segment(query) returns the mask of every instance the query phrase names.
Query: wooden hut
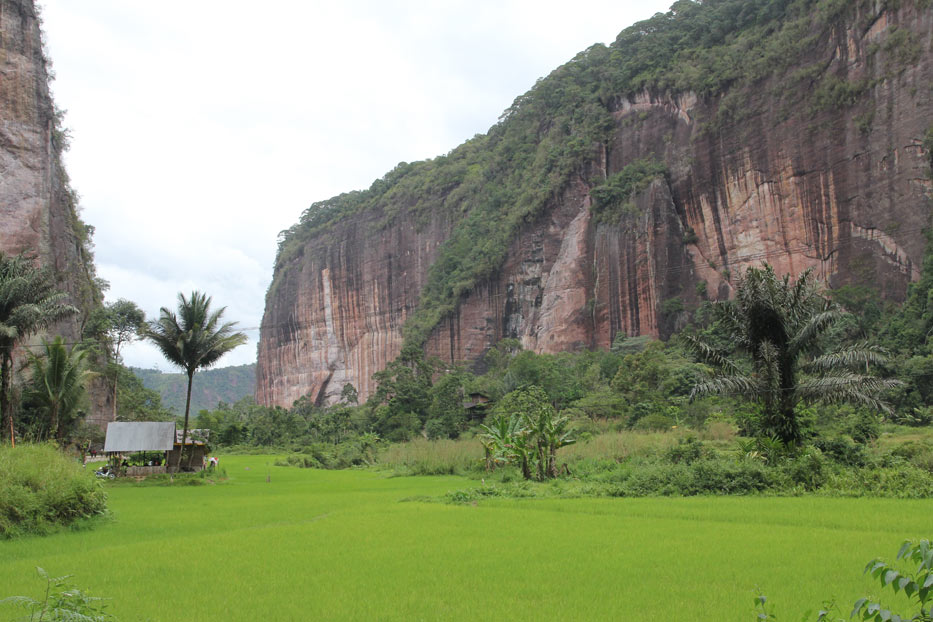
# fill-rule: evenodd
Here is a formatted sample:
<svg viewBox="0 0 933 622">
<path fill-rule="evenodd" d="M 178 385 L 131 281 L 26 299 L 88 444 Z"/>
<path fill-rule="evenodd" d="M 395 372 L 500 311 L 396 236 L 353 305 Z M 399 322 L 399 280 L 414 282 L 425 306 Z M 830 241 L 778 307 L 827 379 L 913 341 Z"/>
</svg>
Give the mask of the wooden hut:
<svg viewBox="0 0 933 622">
<path fill-rule="evenodd" d="M 180 465 L 181 469 L 189 471 L 198 471 L 203 470 L 208 449 L 208 442 L 210 433 L 210 429 L 189 429 L 186 439 L 185 463 Z M 168 463 L 178 470 L 181 457 L 182 430 L 176 430 L 174 446 L 168 453 Z"/>
<path fill-rule="evenodd" d="M 463 407 L 466 412 L 467 419 L 471 421 L 483 421 L 492 404 L 489 396 L 483 393 L 475 392 L 468 395 L 467 399 L 464 400 Z"/>
</svg>

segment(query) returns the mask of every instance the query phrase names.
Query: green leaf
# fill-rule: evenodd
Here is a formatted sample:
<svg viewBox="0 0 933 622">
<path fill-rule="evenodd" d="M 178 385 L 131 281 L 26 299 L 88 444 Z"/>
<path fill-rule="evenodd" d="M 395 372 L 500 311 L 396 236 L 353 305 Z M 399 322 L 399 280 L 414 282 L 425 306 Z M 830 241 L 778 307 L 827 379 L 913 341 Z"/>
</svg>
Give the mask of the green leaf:
<svg viewBox="0 0 933 622">
<path fill-rule="evenodd" d="M 850 613 L 850 618 L 856 616 L 859 612 L 865 605 L 868 599 L 864 597 L 855 602 L 854 607 L 851 614 Z"/>
<path fill-rule="evenodd" d="M 899 577 L 899 573 L 895 570 L 889 570 L 884 573 L 882 580 L 882 585 L 886 586 L 890 584 Z"/>
<path fill-rule="evenodd" d="M 912 548 L 912 543 L 910 540 L 906 540 L 902 545 L 900 549 L 897 554 L 897 559 L 902 559 L 907 552 Z"/>
<path fill-rule="evenodd" d="M 923 588 L 928 588 L 932 586 L 933 586 L 933 573 L 931 573 L 927 575 L 926 579 L 923 583 Z"/>
<path fill-rule="evenodd" d="M 894 588 L 896 593 L 901 589 L 905 589 L 907 585 L 911 583 L 910 577 L 901 577 L 896 581 Z"/>
<path fill-rule="evenodd" d="M 891 612 L 888 610 L 882 610 L 879 615 L 880 615 L 880 619 L 884 622 L 890 622 L 891 618 Z"/>
</svg>

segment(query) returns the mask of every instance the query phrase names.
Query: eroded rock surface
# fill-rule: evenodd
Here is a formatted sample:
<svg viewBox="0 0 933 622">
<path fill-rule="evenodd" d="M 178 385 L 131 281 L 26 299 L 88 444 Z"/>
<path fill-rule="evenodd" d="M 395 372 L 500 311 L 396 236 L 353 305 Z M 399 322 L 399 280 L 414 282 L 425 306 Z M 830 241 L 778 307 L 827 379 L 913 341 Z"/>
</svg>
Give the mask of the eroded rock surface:
<svg viewBox="0 0 933 622">
<path fill-rule="evenodd" d="M 903 299 L 909 282 L 918 278 L 931 204 L 929 159 L 920 144 L 933 119 L 933 11 L 905 1 L 897 9 L 868 16 L 869 29 L 837 27 L 823 44 L 823 70 L 848 83 L 869 85 L 856 104 L 815 108 L 802 93 L 796 107 L 773 95 L 782 84 L 765 80 L 743 103 L 741 114 L 723 114 L 728 93 L 702 99 L 692 94 L 620 96 L 611 104 L 616 126 L 610 142 L 592 161 L 589 178 L 572 181 L 542 216 L 519 232 L 498 275 L 476 286 L 432 333 L 425 351 L 449 361 L 477 361 L 497 340 L 511 336 L 538 353 L 609 346 L 617 333 L 665 336 L 678 328 L 702 298 L 727 298 L 744 268 L 767 261 L 779 272 L 794 274 L 811 267 L 829 285 L 866 284 L 890 299 Z M 377 214 L 346 220 L 310 244 L 287 270 L 278 271 L 267 300 L 257 368 L 257 400 L 262 404 L 287 406 L 308 392 L 321 403 L 336 401 L 345 382 L 354 383 L 363 399 L 375 389 L 371 376 L 400 353 L 403 323 L 415 308 L 430 265 L 452 226 L 438 217 L 420 230 L 402 217 L 386 229 L 376 228 Z M 596 224 L 590 212 L 592 178 L 605 178 L 642 157 L 663 159 L 670 173 L 639 193 L 617 224 Z M 908 28 L 920 53 L 916 62 L 897 65 L 884 44 L 897 28 Z M 814 85 L 803 80 L 795 87 L 805 91 Z"/>
</svg>

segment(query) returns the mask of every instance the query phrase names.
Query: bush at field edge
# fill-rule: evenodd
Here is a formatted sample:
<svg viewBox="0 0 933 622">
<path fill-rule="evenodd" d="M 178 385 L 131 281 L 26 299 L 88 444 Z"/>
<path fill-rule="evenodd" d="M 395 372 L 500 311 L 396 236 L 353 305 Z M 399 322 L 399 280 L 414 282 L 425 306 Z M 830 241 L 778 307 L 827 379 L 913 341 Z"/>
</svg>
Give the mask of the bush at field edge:
<svg viewBox="0 0 933 622">
<path fill-rule="evenodd" d="M 63 526 L 69 526 L 79 520 L 104 513 L 106 506 L 106 495 L 101 485 L 91 472 L 63 454 L 52 445 L 39 445 L 21 444 L 13 448 L 8 445 L 0 445 L 0 538 L 10 538 L 26 534 L 44 534 Z"/>
</svg>

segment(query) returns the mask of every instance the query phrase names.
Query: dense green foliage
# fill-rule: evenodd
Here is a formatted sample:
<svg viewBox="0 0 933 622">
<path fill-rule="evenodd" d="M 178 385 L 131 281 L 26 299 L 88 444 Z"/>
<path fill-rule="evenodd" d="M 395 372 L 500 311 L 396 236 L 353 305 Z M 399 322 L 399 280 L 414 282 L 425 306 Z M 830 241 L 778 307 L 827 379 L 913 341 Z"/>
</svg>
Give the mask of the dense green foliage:
<svg viewBox="0 0 933 622">
<path fill-rule="evenodd" d="M 524 479 L 543 480 L 558 476 L 557 450 L 575 442 L 569 430 L 569 416 L 558 415 L 544 391 L 533 384 L 509 393 L 497 404 L 491 424 L 482 426 L 487 470 L 501 463 L 520 467 Z"/>
<path fill-rule="evenodd" d="M 217 408 L 219 402 L 233 403 L 253 394 L 255 390 L 255 363 L 244 365 L 223 367 L 202 370 L 198 376 L 198 382 L 192 387 L 191 410 L 195 412 Z M 154 369 L 131 368 L 132 373 L 139 378 L 145 388 L 155 391 L 160 397 L 161 403 L 166 409 L 180 416 L 184 411 L 187 377 L 182 373 L 165 372 Z"/>
<path fill-rule="evenodd" d="M 592 188 L 590 194 L 593 200 L 592 211 L 597 222 L 617 222 L 623 213 L 630 212 L 634 209 L 630 202 L 633 196 L 647 187 L 656 177 L 668 175 L 667 167 L 663 163 L 651 160 L 637 160 L 625 166 L 621 171 L 610 176 L 601 184 Z"/>
<path fill-rule="evenodd" d="M 113 418 L 116 419 L 119 407 L 119 382 L 121 375 L 122 363 L 121 350 L 124 345 L 129 344 L 140 338 L 145 327 L 145 313 L 133 302 L 122 298 L 113 303 L 109 303 L 95 309 L 89 314 L 84 323 L 83 334 L 86 339 L 98 346 L 97 350 L 103 353 L 103 360 L 98 361 L 98 366 L 103 368 L 103 374 L 110 386 Z"/>
<path fill-rule="evenodd" d="M 13 256 L 0 253 L 0 423 L 4 427 L 0 436 L 5 435 L 14 443 L 14 431 L 12 394 L 14 363 L 14 349 L 27 338 L 42 329 L 61 319 L 77 312 L 76 308 L 65 303 L 65 294 L 57 291 L 54 276 L 50 270 L 38 267 L 34 259 L 21 254 Z"/>
<path fill-rule="evenodd" d="M 86 367 L 87 352 L 79 346 L 68 348 L 61 337 L 56 337 L 52 342 L 43 340 L 43 351 L 40 356 L 30 352 L 30 382 L 25 393 L 24 408 L 33 416 L 24 418 L 24 423 L 31 423 L 31 434 L 36 440 L 55 439 L 60 443 L 75 428 L 84 413 L 83 408 L 86 403 L 86 384 L 93 374 Z"/>
<path fill-rule="evenodd" d="M 105 509 L 106 495 L 90 471 L 84 469 L 74 460 L 67 457 L 51 445 L 39 445 L 19 444 L 16 448 L 0 445 L 0 539 L 27 534 L 47 533 L 59 527 L 71 525 L 80 520 L 101 514 Z"/>
</svg>

